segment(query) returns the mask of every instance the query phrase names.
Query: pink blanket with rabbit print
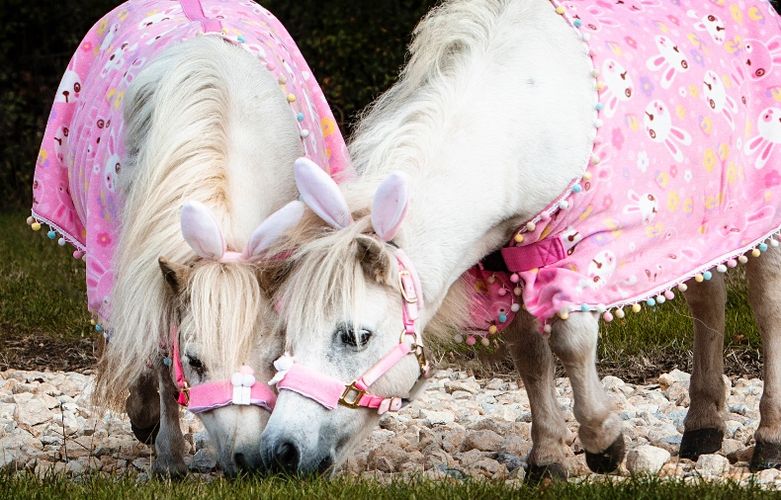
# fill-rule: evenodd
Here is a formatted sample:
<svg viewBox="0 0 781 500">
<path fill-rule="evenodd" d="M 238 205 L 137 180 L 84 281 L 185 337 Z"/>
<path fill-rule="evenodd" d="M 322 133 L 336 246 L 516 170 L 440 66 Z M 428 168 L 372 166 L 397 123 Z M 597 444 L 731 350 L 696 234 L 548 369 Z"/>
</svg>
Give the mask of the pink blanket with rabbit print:
<svg viewBox="0 0 781 500">
<path fill-rule="evenodd" d="M 345 144 L 323 94 L 298 48 L 281 23 L 268 11 L 251 0 L 130 0 L 117 7 L 97 22 L 80 43 L 68 66 L 57 91 L 37 161 L 33 190 L 32 224 L 35 230 L 48 225 L 49 237 L 76 246 L 75 257 L 86 256 L 88 303 L 90 310 L 101 318 L 107 317 L 113 280 L 112 261 L 117 242 L 122 201 L 115 182 L 125 157 L 122 117 L 124 95 L 135 76 L 166 47 L 202 35 L 217 36 L 244 48 L 257 57 L 280 82 L 280 91 L 286 96 L 291 108 L 291 117 L 298 125 L 305 154 L 333 175 L 337 175 L 349 165 Z"/>
<path fill-rule="evenodd" d="M 498 331 L 508 324 L 521 302 L 543 325 L 556 314 L 565 319 L 572 311 L 596 311 L 607 320 L 625 315 L 623 307 L 639 310 L 641 304 L 652 306 L 672 298 L 688 279 L 703 281 L 779 244 L 773 237 L 781 225 L 781 22 L 773 7 L 766 0 L 552 0 L 552 7 L 580 38 L 593 64 L 595 83 L 595 140 L 591 157 L 584 162 L 584 172 L 560 198 L 522 227 L 501 254 L 509 272 L 490 272 L 478 266 L 469 277 L 476 283 L 476 327 Z"/>
</svg>

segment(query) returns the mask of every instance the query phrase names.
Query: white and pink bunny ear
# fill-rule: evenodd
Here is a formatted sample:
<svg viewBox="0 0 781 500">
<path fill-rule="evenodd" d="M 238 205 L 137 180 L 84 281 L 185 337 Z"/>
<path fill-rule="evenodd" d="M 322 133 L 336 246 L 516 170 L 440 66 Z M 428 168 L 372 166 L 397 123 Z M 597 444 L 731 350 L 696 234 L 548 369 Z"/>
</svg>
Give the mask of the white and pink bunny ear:
<svg viewBox="0 0 781 500">
<path fill-rule="evenodd" d="M 271 215 L 258 226 L 252 234 L 246 248 L 243 253 L 242 258 L 249 261 L 262 257 L 271 245 L 273 245 L 281 236 L 300 221 L 305 211 L 305 204 L 297 200 L 289 203 Z"/>
<path fill-rule="evenodd" d="M 188 201 L 181 208 L 181 229 L 184 239 L 197 255 L 203 258 L 214 260 L 220 260 L 226 252 L 226 246 L 222 233 L 216 220 L 211 211 L 202 203 L 195 201 Z"/>
<path fill-rule="evenodd" d="M 374 197 L 371 214 L 372 225 L 377 236 L 384 241 L 390 241 L 395 237 L 406 214 L 408 205 L 409 197 L 408 177 L 404 172 L 394 171 L 379 186 Z"/>
<path fill-rule="evenodd" d="M 344 228 L 353 222 L 347 202 L 334 180 L 319 166 L 307 158 L 303 157 L 297 159 L 294 165 L 295 180 L 303 202 L 328 224 L 337 229 Z"/>
</svg>

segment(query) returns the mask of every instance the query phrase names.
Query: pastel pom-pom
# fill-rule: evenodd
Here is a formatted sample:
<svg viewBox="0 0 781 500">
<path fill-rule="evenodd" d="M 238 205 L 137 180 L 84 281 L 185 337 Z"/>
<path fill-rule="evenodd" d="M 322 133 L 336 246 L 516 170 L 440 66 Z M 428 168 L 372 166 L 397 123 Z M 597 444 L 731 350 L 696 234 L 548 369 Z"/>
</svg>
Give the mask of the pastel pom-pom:
<svg viewBox="0 0 781 500">
<path fill-rule="evenodd" d="M 510 281 L 513 283 L 518 283 L 520 280 L 520 278 L 518 274 L 517 273 L 513 273 L 510 277 Z"/>
<path fill-rule="evenodd" d="M 505 323 L 506 322 L 508 318 L 506 313 L 499 313 L 498 318 L 501 323 Z"/>
<path fill-rule="evenodd" d="M 701 283 L 704 281 L 704 277 L 703 274 L 697 273 L 694 278 L 697 283 Z"/>
<path fill-rule="evenodd" d="M 65 246 L 66 244 L 66 240 L 64 238 L 60 237 L 57 242 L 59 246 Z"/>
<path fill-rule="evenodd" d="M 731 259 L 727 261 L 727 267 L 729 268 L 733 268 L 737 267 L 738 263 L 737 260 L 733 259 Z"/>
<path fill-rule="evenodd" d="M 466 340 L 466 344 L 469 346 L 474 346 L 476 342 L 476 338 L 475 337 L 470 335 Z"/>
<path fill-rule="evenodd" d="M 35 220 L 32 216 L 28 216 L 26 220 L 27 225 L 32 225 L 35 221 Z"/>
<path fill-rule="evenodd" d="M 612 313 L 609 311 L 605 311 L 603 315 L 603 319 L 607 322 L 612 322 L 614 318 Z"/>
<path fill-rule="evenodd" d="M 680 283 L 678 286 L 678 290 L 682 292 L 686 292 L 688 289 L 688 285 L 687 285 L 684 283 Z"/>
<path fill-rule="evenodd" d="M 639 313 L 641 310 L 641 305 L 638 303 L 636 303 L 632 305 L 632 311 L 635 313 Z"/>
<path fill-rule="evenodd" d="M 763 242 L 758 245 L 758 250 L 759 248 L 760 252 L 766 252 L 768 249 L 768 244 Z"/>
<path fill-rule="evenodd" d="M 656 305 L 656 301 L 655 299 L 651 297 L 646 300 L 646 304 L 651 307 L 655 306 Z"/>
<path fill-rule="evenodd" d="M 526 227 L 527 231 L 531 232 L 535 231 L 536 227 L 536 225 L 533 221 L 529 221 L 526 225 Z"/>
<path fill-rule="evenodd" d="M 55 231 L 54 230 L 50 230 L 49 232 L 48 230 L 47 237 L 50 239 L 54 240 L 56 237 L 57 236 Z"/>
<path fill-rule="evenodd" d="M 717 272 L 721 273 L 725 273 L 727 270 L 727 266 L 724 264 L 720 264 L 716 266 L 716 268 Z"/>
<path fill-rule="evenodd" d="M 771 238 L 769 241 L 771 247 L 778 248 L 781 243 L 779 243 L 779 241 L 774 238 Z"/>
<path fill-rule="evenodd" d="M 516 303 L 513 303 L 511 306 L 511 311 L 516 312 L 518 312 L 520 309 L 520 304 Z"/>
<path fill-rule="evenodd" d="M 41 227 L 42 227 L 40 223 L 36 221 L 31 224 L 31 229 L 34 231 L 40 231 Z"/>
<path fill-rule="evenodd" d="M 491 335 L 495 335 L 498 331 L 498 328 L 495 326 L 497 325 L 490 325 L 488 329 L 488 333 Z"/>
<path fill-rule="evenodd" d="M 565 309 L 563 310 L 561 310 L 558 314 L 559 318 L 563 320 L 567 320 L 569 317 L 569 311 Z"/>
<path fill-rule="evenodd" d="M 490 341 L 488 338 L 484 337 L 482 338 L 481 339 L 481 344 L 486 347 L 490 346 Z"/>
<path fill-rule="evenodd" d="M 618 308 L 615 312 L 615 317 L 622 319 L 625 317 L 625 313 L 623 309 L 622 308 Z"/>
<path fill-rule="evenodd" d="M 673 291 L 672 290 L 668 290 L 664 292 L 664 297 L 668 300 L 673 300 L 675 297 L 675 295 Z"/>
<path fill-rule="evenodd" d="M 453 338 L 454 342 L 458 343 L 459 344 L 464 342 L 464 337 L 460 334 L 455 334 Z"/>
<path fill-rule="evenodd" d="M 703 279 L 706 281 L 708 281 L 712 279 L 712 272 L 710 271 L 705 271 L 703 274 Z"/>
<path fill-rule="evenodd" d="M 517 233 L 514 237 L 514 241 L 519 244 L 523 242 L 525 238 L 523 234 L 519 233 Z"/>
<path fill-rule="evenodd" d="M 749 261 L 748 260 L 747 256 L 743 255 L 740 255 L 738 258 L 738 262 L 741 264 L 745 264 Z"/>
<path fill-rule="evenodd" d="M 545 324 L 543 327 L 543 332 L 547 334 L 549 334 L 552 332 L 552 328 L 550 324 Z"/>
</svg>

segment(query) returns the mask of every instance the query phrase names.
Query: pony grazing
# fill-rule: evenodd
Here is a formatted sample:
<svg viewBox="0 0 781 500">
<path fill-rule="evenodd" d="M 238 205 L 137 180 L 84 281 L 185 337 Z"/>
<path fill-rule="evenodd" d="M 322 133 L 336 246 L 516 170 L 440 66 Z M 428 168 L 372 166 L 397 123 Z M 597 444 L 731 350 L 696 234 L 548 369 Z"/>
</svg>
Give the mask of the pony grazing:
<svg viewBox="0 0 781 500">
<path fill-rule="evenodd" d="M 359 177 L 339 186 L 307 159 L 296 163 L 296 180 L 304 202 L 313 210 L 277 251 L 291 251 L 289 261 L 268 263 L 274 272 L 288 273 L 279 292 L 287 353 L 275 363 L 278 400 L 261 440 L 265 465 L 300 472 L 324 470 L 344 459 L 381 413 L 398 409 L 428 370 L 422 343 L 440 332 L 433 319 L 470 326 L 469 344 L 503 333 L 530 398 L 533 419 L 528 478 L 566 474 L 563 464 L 569 433 L 554 396 L 552 351 L 563 361 L 574 390 L 574 412 L 589 468 L 600 473 L 615 470 L 625 454 L 621 420 L 600 383 L 595 366 L 599 322 L 671 300 L 677 291 L 685 292 L 695 319 L 695 360 L 681 456 L 694 457 L 721 448 L 724 397 L 721 354 L 725 293 L 721 272 L 747 261 L 751 298 L 766 348 L 765 385 L 753 470 L 781 464 L 781 423 L 778 419 L 781 382 L 777 368 L 779 296 L 772 291 L 781 277 L 776 235 L 781 225 L 781 201 L 775 189 L 778 115 L 770 90 L 779 84 L 781 73 L 772 57 L 781 39 L 780 20 L 769 4 L 758 0 L 742 3 L 744 23 L 731 22 L 727 7 L 689 3 L 673 8 L 656 1 L 624 2 L 501 0 L 452 0 L 430 13 L 418 27 L 400 81 L 385 94 L 363 120 L 351 148 Z M 727 50 L 725 38 L 746 40 L 745 46 Z"/>
<path fill-rule="evenodd" d="M 276 398 L 266 383 L 282 345 L 270 334 L 275 314 L 259 282 L 258 263 L 267 257 L 266 250 L 304 211 L 300 202 L 290 202 L 296 195 L 292 167 L 295 158 L 305 154 L 336 176 L 346 166 L 346 149 L 320 89 L 292 39 L 270 12 L 251 1 L 183 0 L 179 1 L 129 0 L 101 19 L 83 39 L 60 85 L 38 159 L 34 186 L 33 229 L 49 226 L 49 237 L 76 246 L 75 257 L 87 260 L 88 304 L 108 342 L 99 362 L 94 398 L 99 403 L 126 409 L 137 438 L 156 445 L 155 471 L 174 475 L 186 472 L 177 402 L 200 416 L 217 448 L 220 466 L 229 474 L 259 467 L 258 440 Z"/>
</svg>

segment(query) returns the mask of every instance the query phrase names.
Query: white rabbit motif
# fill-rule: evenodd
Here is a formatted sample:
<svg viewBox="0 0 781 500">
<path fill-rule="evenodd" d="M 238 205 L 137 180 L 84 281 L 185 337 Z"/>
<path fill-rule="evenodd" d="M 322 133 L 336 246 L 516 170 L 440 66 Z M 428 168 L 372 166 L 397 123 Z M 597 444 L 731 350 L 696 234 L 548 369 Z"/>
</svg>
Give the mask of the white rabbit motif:
<svg viewBox="0 0 781 500">
<path fill-rule="evenodd" d="M 705 72 L 703 87 L 703 94 L 709 106 L 713 112 L 722 114 L 733 131 L 735 127 L 733 115 L 738 112 L 738 104 L 728 95 L 722 79 L 711 69 Z"/>
<path fill-rule="evenodd" d="M 676 44 L 668 37 L 661 35 L 656 35 L 655 41 L 659 54 L 649 58 L 646 64 L 648 68 L 653 71 L 662 71 L 662 76 L 660 84 L 663 89 L 669 89 L 677 74 L 685 72 L 689 70 L 689 64 L 687 60 Z"/>
<path fill-rule="evenodd" d="M 759 169 L 764 168 L 768 161 L 775 146 L 781 142 L 781 108 L 768 107 L 762 111 L 757 121 L 757 126 L 758 134 L 747 142 L 744 149 L 746 154 L 752 156 L 761 151 L 754 163 L 754 168 Z"/>
<path fill-rule="evenodd" d="M 709 14 L 699 17 L 694 10 L 690 10 L 686 13 L 690 18 L 699 19 L 694 25 L 695 30 L 700 31 L 706 31 L 715 44 L 721 45 L 726 41 L 726 34 L 725 23 L 717 16 L 713 14 Z"/>
<path fill-rule="evenodd" d="M 655 218 L 658 211 L 658 203 L 655 196 L 650 193 L 644 193 L 640 195 L 631 190 L 628 193 L 628 198 L 634 203 L 632 203 L 624 207 L 624 214 L 639 214 L 644 224 L 650 224 Z"/>
<path fill-rule="evenodd" d="M 664 143 L 670 153 L 677 162 L 683 162 L 683 154 L 677 143 L 684 145 L 690 145 L 692 140 L 688 132 L 682 129 L 673 126 L 671 115 L 662 101 L 658 100 L 654 100 L 648 104 L 645 110 L 644 123 L 646 131 L 651 139 L 655 142 Z"/>
<path fill-rule="evenodd" d="M 632 80 L 627 71 L 619 62 L 612 59 L 607 59 L 603 62 L 602 69 L 603 80 L 605 85 L 604 93 L 605 113 L 606 117 L 612 117 L 615 113 L 620 101 L 627 101 L 632 97 L 634 90 Z"/>
</svg>

